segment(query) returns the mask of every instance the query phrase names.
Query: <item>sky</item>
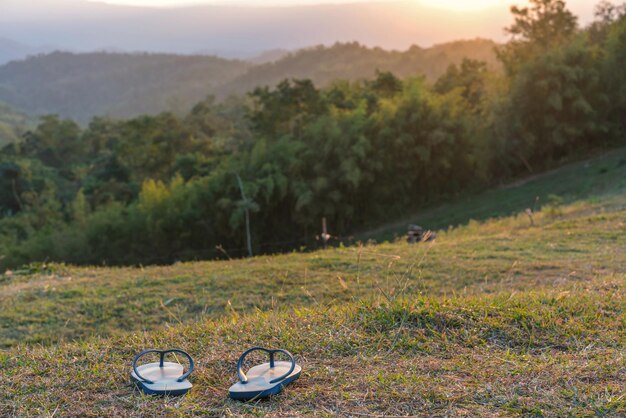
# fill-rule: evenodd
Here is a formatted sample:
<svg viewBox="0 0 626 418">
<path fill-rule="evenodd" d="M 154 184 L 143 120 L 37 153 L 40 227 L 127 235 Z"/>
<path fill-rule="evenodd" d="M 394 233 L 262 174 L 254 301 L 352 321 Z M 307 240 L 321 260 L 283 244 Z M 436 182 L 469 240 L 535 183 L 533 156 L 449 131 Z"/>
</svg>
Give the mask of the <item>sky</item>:
<svg viewBox="0 0 626 418">
<path fill-rule="evenodd" d="M 90 1 L 121 5 L 160 7 L 171 7 L 208 4 L 266 7 L 277 6 L 290 6 L 318 4 L 363 3 L 368 1 L 377 3 L 392 2 L 398 0 L 88 0 Z M 459 12 L 489 10 L 500 8 L 508 9 L 512 4 L 527 5 L 528 0 L 413 0 L 415 3 L 439 9 Z M 601 0 L 566 0 L 568 7 L 581 17 L 583 21 L 590 21 L 592 7 Z"/>
<path fill-rule="evenodd" d="M 111 4 L 118 4 L 147 6 L 168 7 L 195 4 L 219 4 L 240 5 L 263 6 L 288 5 L 314 4 L 333 3 L 354 3 L 361 2 L 364 0 L 98 0 Z M 498 6 L 502 6 L 506 7 L 510 4 L 510 0 L 414 0 L 417 2 L 430 6 L 453 10 L 476 10 Z M 391 0 L 378 0 L 378 2 L 389 1 Z"/>
<path fill-rule="evenodd" d="M 8 6 L 13 9 L 17 8 L 35 13 L 42 8 L 48 8 L 61 5 L 68 2 L 101 3 L 116 5 L 145 6 L 162 8 L 183 7 L 193 5 L 228 5 L 261 7 L 284 6 L 312 5 L 319 4 L 378 3 L 390 3 L 407 0 L 0 0 L 0 14 Z M 512 4 L 523 6 L 528 4 L 528 0 L 408 0 L 413 3 L 436 9 L 457 12 L 471 11 L 476 12 L 494 10 L 508 10 Z M 581 18 L 581 23 L 589 22 L 593 14 L 593 7 L 601 0 L 566 0 L 568 8 Z M 618 3 L 622 0 L 613 0 L 614 3 Z"/>
<path fill-rule="evenodd" d="M 192 5 L 197 4 L 209 4 L 232 5 L 265 6 L 288 5 L 318 4 L 351 3 L 358 3 L 362 0 L 89 0 L 112 4 L 146 6 L 166 7 Z"/>
<path fill-rule="evenodd" d="M 0 0 L 0 56 L 3 43 L 18 43 L 37 51 L 59 49 L 80 52 L 100 50 L 214 54 L 231 58 L 249 57 L 273 49 L 295 49 L 317 45 L 356 41 L 371 47 L 377 46 L 387 49 L 405 50 L 413 45 L 426 47 L 439 43 L 479 37 L 504 42 L 509 38 L 502 29 L 511 23 L 510 4 L 527 5 L 529 0 Z M 578 18 L 583 27 L 593 19 L 593 6 L 601 0 L 567 0 L 568 7 Z M 362 3 L 348 6 L 329 6 L 308 8 L 286 7 L 271 9 L 272 5 L 292 6 L 340 3 Z M 187 8 L 190 4 L 252 6 L 238 8 Z M 139 6 L 144 7 L 113 7 L 103 3 Z"/>
</svg>

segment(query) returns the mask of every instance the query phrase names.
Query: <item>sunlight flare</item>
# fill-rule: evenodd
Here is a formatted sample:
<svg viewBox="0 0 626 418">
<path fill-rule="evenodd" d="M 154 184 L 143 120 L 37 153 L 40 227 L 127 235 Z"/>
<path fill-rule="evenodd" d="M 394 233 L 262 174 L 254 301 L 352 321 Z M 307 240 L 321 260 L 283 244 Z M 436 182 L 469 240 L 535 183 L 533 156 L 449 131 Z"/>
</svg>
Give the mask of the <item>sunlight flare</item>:
<svg viewBox="0 0 626 418">
<path fill-rule="evenodd" d="M 475 11 L 499 7 L 506 7 L 512 2 L 505 0 L 417 0 L 421 4 L 429 7 L 445 9 L 455 11 Z"/>
</svg>

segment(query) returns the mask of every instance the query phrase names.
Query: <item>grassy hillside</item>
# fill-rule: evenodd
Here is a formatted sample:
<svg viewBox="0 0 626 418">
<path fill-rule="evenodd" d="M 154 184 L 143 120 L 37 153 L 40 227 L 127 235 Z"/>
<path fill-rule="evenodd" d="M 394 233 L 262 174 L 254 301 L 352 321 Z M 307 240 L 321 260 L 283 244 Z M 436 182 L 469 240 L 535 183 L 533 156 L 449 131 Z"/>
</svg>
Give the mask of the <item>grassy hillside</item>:
<svg viewBox="0 0 626 418">
<path fill-rule="evenodd" d="M 567 205 L 553 204 L 534 214 L 534 226 L 524 214 L 472 223 L 441 233 L 435 242 L 411 246 L 400 242 L 229 261 L 179 264 L 168 267 L 120 268 L 78 268 L 58 265 L 38 266 L 3 274 L 0 284 L 0 334 L 4 348 L 0 353 L 0 415 L 274 415 L 490 416 L 511 415 L 544 416 L 621 416 L 626 414 L 624 351 L 626 347 L 626 192 L 623 171 L 619 181 L 600 182 L 601 176 L 626 168 L 621 164 L 591 173 L 580 170 L 577 178 L 566 168 L 551 175 L 496 191 L 502 201 L 520 194 L 523 187 L 543 187 L 558 180 L 576 185 L 595 177 L 596 185 Z M 295 353 L 305 372 L 300 380 L 272 400 L 246 405 L 227 400 L 227 389 L 234 380 L 236 358 L 245 347 L 256 345 L 281 346 Z M 148 346 L 178 346 L 191 352 L 198 361 L 193 393 L 183 399 L 151 399 L 138 394 L 126 378 L 133 354 Z M 605 158 L 579 164 L 593 166 Z"/>
<path fill-rule="evenodd" d="M 459 228 L 440 232 L 435 246 L 408 246 L 401 242 L 376 246 L 352 247 L 313 253 L 299 253 L 239 260 L 175 264 L 171 266 L 132 268 L 69 267 L 62 265 L 35 265 L 0 276 L 0 346 L 9 347 L 20 342 L 47 344 L 90 335 L 108 336 L 131 330 L 152 330 L 164 325 L 233 313 L 241 314 L 285 305 L 302 306 L 321 303 L 327 305 L 368 297 L 394 275 L 410 274 L 406 290 L 412 295 L 422 292 L 439 296 L 461 291 L 477 293 L 494 290 L 485 275 L 496 277 L 504 272 L 524 272 L 535 280 L 554 268 L 557 275 L 614 264 L 614 252 L 604 252 L 603 247 L 624 239 L 618 220 L 624 215 L 622 205 L 626 197 L 626 150 L 619 151 L 570 165 L 542 176 L 478 195 L 468 203 L 462 201 L 428 211 L 411 219 L 435 219 L 438 213 L 441 226 L 479 218 L 487 213 L 515 213 L 512 217 L 491 220 L 485 226 L 474 220 Z M 535 196 L 541 196 L 551 190 L 562 195 L 563 201 L 574 204 L 564 209 L 554 202 L 550 204 L 544 199 L 535 204 Z M 533 215 L 534 227 L 523 210 L 532 205 L 545 207 L 544 211 Z M 365 237 L 382 236 L 393 232 L 394 225 L 369 232 Z M 610 210 L 612 222 L 597 222 L 594 214 Z M 563 233 L 573 221 L 582 239 Z M 511 263 L 521 262 L 531 253 L 532 270 Z M 554 254 L 568 254 L 560 266 L 555 265 Z M 350 278 L 359 278 L 346 289 L 341 283 Z M 571 221 L 561 220 L 561 212 L 570 213 Z M 420 272 L 414 271 L 416 260 L 421 264 Z M 463 262 L 450 264 L 445 261 L 453 258 Z M 515 240 L 514 249 L 506 243 Z M 406 223 L 394 227 L 406 229 Z M 556 223 L 566 225 L 545 227 Z"/>
<path fill-rule="evenodd" d="M 512 183 L 477 194 L 469 193 L 465 196 L 451 199 L 447 202 L 421 211 L 397 222 L 367 229 L 355 235 L 357 239 L 366 240 L 370 239 L 389 240 L 406 233 L 407 224 L 419 224 L 430 229 L 443 229 L 465 223 L 471 220 L 483 220 L 495 217 L 517 214 L 527 209 L 534 211 L 544 206 L 559 202 L 567 204 L 582 199 L 614 193 L 626 189 L 626 149 L 619 149 L 593 158 L 569 164 L 546 173 L 522 178 Z"/>
<path fill-rule="evenodd" d="M 465 228 L 443 235 L 435 244 L 413 247 L 402 244 L 329 251 L 236 262 L 174 266 L 170 269 L 120 270 L 68 270 L 46 278 L 35 276 L 3 286 L 17 305 L 3 303 L 3 313 L 29 304 L 20 295 L 46 302 L 29 308 L 32 332 L 47 302 L 62 294 L 70 298 L 56 307 L 76 304 L 68 283 L 82 281 L 86 293 L 75 314 L 58 327 L 50 319 L 49 338 L 78 322 L 101 334 L 110 334 L 111 315 L 125 320 L 135 333 L 48 347 L 22 346 L 1 353 L 3 392 L 0 413 L 12 415 L 220 415 L 367 414 L 394 415 L 497 415 L 520 414 L 539 416 L 589 415 L 616 416 L 626 413 L 624 366 L 626 314 L 624 237 L 626 200 L 622 198 L 598 204 L 578 204 L 564 209 L 563 217 L 551 219 L 544 214 L 535 228 L 511 218 Z M 235 359 L 244 348 L 256 344 L 285 347 L 297 354 L 306 374 L 283 394 L 269 401 L 246 405 L 226 400 L 226 390 L 233 381 Z M 152 399 L 139 395 L 126 379 L 132 355 L 146 346 L 179 346 L 193 353 L 198 361 L 194 392 L 183 399 Z M 180 314 L 189 309 L 184 303 L 168 302 L 182 295 L 192 301 L 202 298 L 222 304 L 222 318 L 175 325 Z M 154 315 L 171 324 L 160 331 L 141 332 Z M 108 293 L 118 292 L 119 306 L 104 306 Z M 141 306 L 146 308 L 144 320 L 125 317 Z M 133 295 L 136 284 L 148 301 Z M 118 283 L 127 283 L 121 293 Z M 162 303 L 149 307 L 159 297 Z"/>
<path fill-rule="evenodd" d="M 465 57 L 483 60 L 495 65 L 494 43 L 485 39 L 448 43 L 425 49 L 414 47 L 405 52 L 395 52 L 369 48 L 353 43 L 307 49 L 289 55 L 273 63 L 253 65 L 252 63 L 207 56 L 184 56 L 160 54 L 135 54 L 101 53 L 77 54 L 57 52 L 10 63 L 0 67 L 0 99 L 32 115 L 52 113 L 86 122 L 93 116 L 131 117 L 143 114 L 153 114 L 168 110 L 183 112 L 210 94 L 225 97 L 234 94 L 244 94 L 258 86 L 273 85 L 286 78 L 309 78 L 319 85 L 326 85 L 337 79 L 355 80 L 372 77 L 377 69 L 392 71 L 402 76 L 424 74 L 433 79 L 442 74 L 451 63 L 458 63 Z"/>
</svg>

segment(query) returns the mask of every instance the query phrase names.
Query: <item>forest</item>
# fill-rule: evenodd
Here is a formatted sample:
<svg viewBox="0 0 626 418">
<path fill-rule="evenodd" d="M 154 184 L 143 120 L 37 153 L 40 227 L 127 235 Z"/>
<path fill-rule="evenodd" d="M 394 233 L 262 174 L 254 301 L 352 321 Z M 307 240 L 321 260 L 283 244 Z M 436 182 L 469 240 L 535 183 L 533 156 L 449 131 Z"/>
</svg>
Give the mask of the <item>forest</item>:
<svg viewBox="0 0 626 418">
<path fill-rule="evenodd" d="M 393 72 L 401 77 L 423 74 L 430 80 L 434 80 L 444 73 L 450 64 L 459 64 L 464 57 L 485 61 L 492 67 L 498 66 L 494 51 L 495 42 L 476 39 L 448 43 L 426 48 L 415 46 L 404 52 L 365 47 L 356 42 L 306 48 L 281 56 L 258 57 L 262 62 L 230 60 L 212 56 L 141 53 L 121 53 L 103 52 L 83 53 L 57 52 L 33 56 L 22 61 L 15 61 L 0 67 L 0 100 L 31 115 L 54 113 L 86 125 L 95 116 L 126 118 L 169 111 L 179 116 L 189 112 L 194 105 L 211 94 L 221 100 L 233 95 L 241 96 L 259 86 L 272 86 L 287 78 L 310 79 L 319 87 L 326 87 L 338 79 L 355 81 L 374 77 L 376 70 Z"/>
<path fill-rule="evenodd" d="M 0 103 L 0 147 L 15 142 L 19 141 L 22 136 L 32 127 L 36 126 L 37 122 L 36 118 L 27 116 L 27 115 L 12 108 L 4 104 Z"/>
<path fill-rule="evenodd" d="M 12 268 L 31 262 L 56 261 L 79 264 L 143 264 L 246 255 L 245 217 L 248 212 L 254 253 L 267 253 L 315 246 L 322 216 L 326 218 L 333 234 L 344 238 L 363 227 L 388 221 L 417 208 L 451 197 L 536 173 L 599 150 L 626 145 L 626 10 L 605 1 L 597 5 L 595 22 L 583 29 L 561 0 L 532 0 L 529 7 L 512 7 L 513 23 L 506 29 L 512 39 L 495 50 L 500 70 L 474 58 L 450 65 L 436 80 L 381 70 L 372 78 L 360 81 L 338 80 L 319 87 L 310 79 L 286 79 L 273 87 L 255 87 L 249 94 L 220 101 L 209 98 L 196 104 L 187 114 L 162 113 L 121 120 L 95 116 L 85 128 L 71 120 L 47 115 L 18 141 L 4 146 L 0 153 L 0 268 Z"/>
</svg>

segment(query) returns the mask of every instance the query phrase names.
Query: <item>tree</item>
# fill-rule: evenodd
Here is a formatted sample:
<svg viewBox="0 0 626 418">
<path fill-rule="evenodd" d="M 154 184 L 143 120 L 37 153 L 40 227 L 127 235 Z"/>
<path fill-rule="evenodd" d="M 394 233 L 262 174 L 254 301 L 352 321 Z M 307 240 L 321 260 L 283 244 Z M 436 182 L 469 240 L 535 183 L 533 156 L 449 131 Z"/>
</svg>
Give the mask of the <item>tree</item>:
<svg viewBox="0 0 626 418">
<path fill-rule="evenodd" d="M 606 0 L 602 0 L 601 2 L 596 5 L 594 12 L 596 19 L 601 23 L 607 25 L 617 21 L 626 14 L 626 2 L 619 5 L 616 5 Z"/>
<path fill-rule="evenodd" d="M 461 96 L 468 102 L 473 109 L 477 110 L 480 103 L 485 92 L 485 78 L 488 71 L 486 62 L 464 58 L 460 66 L 453 64 L 449 66 L 445 74 L 440 77 L 434 85 L 434 90 L 440 94 L 445 94 L 455 89 L 460 89 Z"/>
<path fill-rule="evenodd" d="M 248 116 L 252 123 L 253 130 L 257 133 L 268 138 L 275 138 L 287 134 L 298 134 L 309 119 L 317 115 L 325 113 L 327 106 L 320 93 L 310 80 L 284 80 L 272 91 L 266 87 L 255 89 L 250 95 L 255 104 L 254 108 L 249 112 Z"/>
<path fill-rule="evenodd" d="M 594 11 L 595 19 L 586 31 L 592 44 L 603 45 L 607 40 L 608 35 L 611 29 L 626 13 L 626 3 L 622 3 L 621 5 L 616 5 L 606 0 L 603 0 L 597 4 Z"/>
<path fill-rule="evenodd" d="M 375 80 L 369 84 L 371 90 L 376 93 L 381 97 L 386 98 L 392 97 L 397 94 L 401 92 L 403 88 L 403 84 L 401 80 L 392 73 L 388 71 L 384 72 L 377 71 L 377 75 Z"/>
<path fill-rule="evenodd" d="M 42 117 L 41 122 L 34 131 L 30 131 L 25 134 L 23 143 L 17 145 L 20 155 L 37 159 L 46 165 L 69 172 L 68 167 L 84 159 L 87 152 L 87 148 L 81 139 L 81 129 L 75 122 L 68 120 L 62 120 L 53 114 Z"/>
<path fill-rule="evenodd" d="M 513 157 L 522 163 L 531 172 L 565 156 L 594 146 L 602 127 L 599 118 L 603 101 L 603 96 L 599 81 L 599 72 L 591 51 L 584 41 L 580 39 L 565 47 L 555 48 L 526 64 L 513 81 L 507 105 L 507 112 L 503 122 L 506 127 L 504 134 L 508 141 L 507 158 Z"/>
<path fill-rule="evenodd" d="M 245 192 L 244 186 L 240 176 L 236 172 L 236 177 L 241 194 L 241 201 L 238 202 L 238 207 L 239 211 L 243 211 L 245 219 L 246 235 L 246 243 L 249 257 L 253 257 L 252 242 L 252 238 L 250 228 L 250 211 L 259 211 L 259 206 L 255 202 L 247 198 Z"/>
<path fill-rule="evenodd" d="M 614 140 L 624 142 L 626 131 L 626 119 L 624 116 L 626 113 L 626 73 L 624 70 L 626 67 L 626 16 L 622 16 L 607 28 L 606 42 L 604 44 L 604 53 L 601 65 L 602 69 L 602 77 L 603 89 L 608 98 L 607 103 L 606 124 L 610 126 Z"/>
<path fill-rule="evenodd" d="M 511 11 L 515 22 L 504 30 L 511 36 L 511 40 L 503 47 L 497 49 L 497 56 L 503 64 L 508 74 L 514 74 L 522 64 L 540 53 L 560 44 L 569 39 L 577 32 L 577 17 L 568 10 L 563 0 L 530 0 L 530 7 L 522 7 L 512 6 Z"/>
<path fill-rule="evenodd" d="M 0 217 L 4 215 L 11 215 L 17 213 L 23 209 L 22 202 L 20 196 L 22 187 L 21 180 L 22 170 L 20 166 L 12 162 L 0 163 Z"/>
</svg>

